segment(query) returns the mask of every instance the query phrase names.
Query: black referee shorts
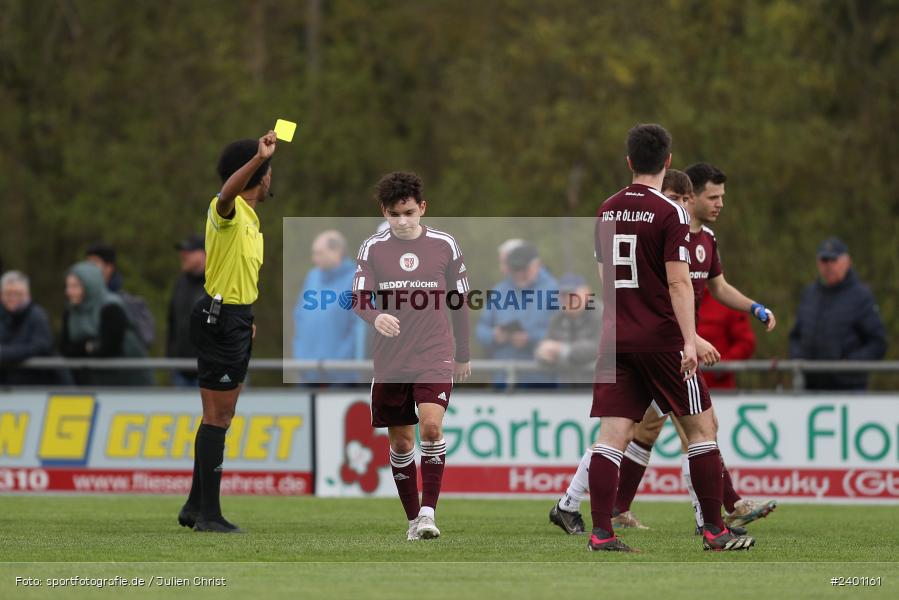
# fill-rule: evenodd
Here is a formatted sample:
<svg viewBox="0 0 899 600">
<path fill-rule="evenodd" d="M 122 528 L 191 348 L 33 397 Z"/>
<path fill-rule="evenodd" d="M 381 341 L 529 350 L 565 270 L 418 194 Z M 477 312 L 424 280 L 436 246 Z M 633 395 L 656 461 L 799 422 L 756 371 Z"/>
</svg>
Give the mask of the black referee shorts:
<svg viewBox="0 0 899 600">
<path fill-rule="evenodd" d="M 213 299 L 207 295 L 195 304 L 190 317 L 190 338 L 198 353 L 198 375 L 199 387 L 214 390 L 224 391 L 234 389 L 245 380 L 252 349 L 252 335 L 253 317 L 250 305 L 222 305 L 216 324 L 207 324 L 208 311 Z"/>
</svg>

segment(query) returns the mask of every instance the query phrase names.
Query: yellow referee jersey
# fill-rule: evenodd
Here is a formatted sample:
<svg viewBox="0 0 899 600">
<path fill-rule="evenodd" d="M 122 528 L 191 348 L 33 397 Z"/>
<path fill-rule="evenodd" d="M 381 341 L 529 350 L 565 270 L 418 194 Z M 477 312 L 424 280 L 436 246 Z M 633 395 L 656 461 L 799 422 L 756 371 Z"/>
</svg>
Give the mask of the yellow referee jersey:
<svg viewBox="0 0 899 600">
<path fill-rule="evenodd" d="M 233 218 L 227 219 L 220 216 L 216 209 L 217 196 L 213 198 L 208 209 L 205 234 L 205 247 L 207 256 L 205 273 L 206 277 L 205 290 L 211 297 L 221 293 L 224 304 L 236 304 L 243 305 L 252 304 L 258 296 L 258 276 L 263 260 L 263 236 L 259 229 L 259 220 L 255 212 L 239 194 L 235 200 L 235 213 Z"/>
</svg>

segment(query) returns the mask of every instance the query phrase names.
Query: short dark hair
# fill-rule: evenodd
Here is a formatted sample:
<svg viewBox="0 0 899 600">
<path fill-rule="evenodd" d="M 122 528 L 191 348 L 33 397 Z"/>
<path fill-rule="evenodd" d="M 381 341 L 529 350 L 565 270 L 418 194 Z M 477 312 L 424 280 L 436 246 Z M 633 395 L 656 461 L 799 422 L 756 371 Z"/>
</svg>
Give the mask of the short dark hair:
<svg viewBox="0 0 899 600">
<path fill-rule="evenodd" d="M 423 200 L 422 194 L 423 186 L 421 178 L 413 172 L 393 172 L 383 176 L 376 186 L 376 196 L 382 209 L 388 209 L 396 203 L 411 197 L 420 205 Z"/>
<path fill-rule="evenodd" d="M 707 183 L 722 184 L 726 182 L 727 176 L 719 169 L 705 162 L 701 162 L 688 166 L 685 171 L 692 183 L 695 194 L 701 194 Z"/>
<path fill-rule="evenodd" d="M 233 142 L 225 147 L 221 154 L 217 166 L 217 171 L 223 184 L 236 172 L 254 157 L 258 150 L 259 140 L 243 139 Z M 271 158 L 265 160 L 248 181 L 245 189 L 250 189 L 257 186 L 269 170 Z"/>
<path fill-rule="evenodd" d="M 638 124 L 628 132 L 627 141 L 627 154 L 630 160 L 633 171 L 637 174 L 653 175 L 662 171 L 671 152 L 672 144 L 672 138 L 665 128 L 657 124 Z"/>
<path fill-rule="evenodd" d="M 116 251 L 113 245 L 103 242 L 96 242 L 88 247 L 85 253 L 85 256 L 97 256 L 105 263 L 115 265 L 116 263 Z"/>
<path fill-rule="evenodd" d="M 670 189 L 679 195 L 689 195 L 693 193 L 693 187 L 689 176 L 680 170 L 672 169 L 668 169 L 665 174 L 661 188 L 663 192 Z"/>
</svg>

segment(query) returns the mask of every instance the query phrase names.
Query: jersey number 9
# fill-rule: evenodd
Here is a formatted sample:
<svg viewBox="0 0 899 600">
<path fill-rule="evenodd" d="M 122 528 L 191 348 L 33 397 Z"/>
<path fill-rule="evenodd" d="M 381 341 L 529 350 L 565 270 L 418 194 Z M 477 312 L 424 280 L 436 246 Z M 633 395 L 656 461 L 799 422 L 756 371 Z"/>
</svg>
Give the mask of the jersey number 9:
<svg viewBox="0 0 899 600">
<path fill-rule="evenodd" d="M 613 265 L 616 267 L 621 266 L 628 267 L 630 271 L 630 277 L 618 279 L 616 271 L 615 288 L 639 288 L 636 256 L 637 234 L 615 234 L 613 237 Z"/>
</svg>

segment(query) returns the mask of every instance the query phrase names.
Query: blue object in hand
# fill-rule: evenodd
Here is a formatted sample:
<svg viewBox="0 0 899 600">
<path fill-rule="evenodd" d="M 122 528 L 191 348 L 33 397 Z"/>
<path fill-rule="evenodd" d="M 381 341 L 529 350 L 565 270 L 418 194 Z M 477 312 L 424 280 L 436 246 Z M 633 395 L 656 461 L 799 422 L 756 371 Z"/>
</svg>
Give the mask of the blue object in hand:
<svg viewBox="0 0 899 600">
<path fill-rule="evenodd" d="M 750 309 L 750 313 L 758 319 L 761 323 L 767 323 L 769 319 L 769 315 L 765 306 L 760 303 L 753 303 Z"/>
</svg>

